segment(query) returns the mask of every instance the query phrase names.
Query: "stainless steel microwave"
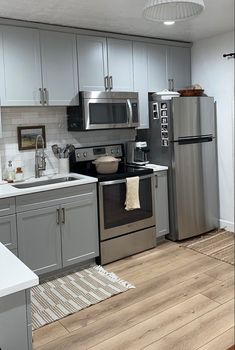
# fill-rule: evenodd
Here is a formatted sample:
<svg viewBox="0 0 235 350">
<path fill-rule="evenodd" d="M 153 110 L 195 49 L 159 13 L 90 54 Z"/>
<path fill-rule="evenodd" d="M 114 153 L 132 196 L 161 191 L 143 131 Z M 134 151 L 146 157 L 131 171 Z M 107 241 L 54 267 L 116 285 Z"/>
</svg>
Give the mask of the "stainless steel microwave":
<svg viewBox="0 0 235 350">
<path fill-rule="evenodd" d="M 80 92 L 79 96 L 80 104 L 79 106 L 73 106 L 67 107 L 68 127 L 68 131 L 94 130 L 101 129 L 126 128 L 135 128 L 139 126 L 139 116 L 138 93 L 134 92 L 102 92 L 95 91 L 91 92 Z"/>
</svg>

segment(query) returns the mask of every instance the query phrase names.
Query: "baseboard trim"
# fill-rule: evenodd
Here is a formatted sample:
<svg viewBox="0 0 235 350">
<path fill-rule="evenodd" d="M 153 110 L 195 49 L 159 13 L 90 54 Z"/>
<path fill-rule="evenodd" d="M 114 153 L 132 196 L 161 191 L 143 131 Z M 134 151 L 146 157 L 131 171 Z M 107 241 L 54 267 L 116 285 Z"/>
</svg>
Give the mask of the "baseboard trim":
<svg viewBox="0 0 235 350">
<path fill-rule="evenodd" d="M 229 231 L 234 232 L 234 222 L 231 222 L 220 219 L 219 221 L 220 227 L 221 229 L 225 229 Z"/>
</svg>

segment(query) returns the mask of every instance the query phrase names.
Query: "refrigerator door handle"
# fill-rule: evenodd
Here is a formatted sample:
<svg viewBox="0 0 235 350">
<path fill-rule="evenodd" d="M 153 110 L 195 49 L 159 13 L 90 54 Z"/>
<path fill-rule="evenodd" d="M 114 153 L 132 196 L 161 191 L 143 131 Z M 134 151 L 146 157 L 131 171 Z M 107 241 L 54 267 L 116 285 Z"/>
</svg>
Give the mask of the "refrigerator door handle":
<svg viewBox="0 0 235 350">
<path fill-rule="evenodd" d="M 178 142 L 179 145 L 190 144 L 202 143 L 207 142 L 212 142 L 213 140 L 213 136 L 211 135 L 207 135 L 209 136 L 193 137 L 184 138 L 180 138 L 177 140 L 173 142 Z"/>
</svg>

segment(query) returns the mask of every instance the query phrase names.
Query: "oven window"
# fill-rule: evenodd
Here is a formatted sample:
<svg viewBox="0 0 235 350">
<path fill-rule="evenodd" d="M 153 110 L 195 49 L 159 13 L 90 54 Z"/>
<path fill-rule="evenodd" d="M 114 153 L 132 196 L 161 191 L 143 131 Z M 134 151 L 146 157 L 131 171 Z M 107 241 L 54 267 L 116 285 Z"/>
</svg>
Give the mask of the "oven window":
<svg viewBox="0 0 235 350">
<path fill-rule="evenodd" d="M 128 121 L 127 108 L 125 103 L 89 103 L 90 124 L 126 124 Z"/>
<path fill-rule="evenodd" d="M 103 199 L 104 221 L 104 228 L 108 229 L 128 224 L 149 218 L 153 215 L 152 201 L 151 178 L 150 178 L 140 180 L 139 192 L 140 202 L 140 209 L 135 209 L 130 211 L 126 211 L 124 206 L 126 195 L 126 183 L 122 183 L 103 186 Z"/>
</svg>

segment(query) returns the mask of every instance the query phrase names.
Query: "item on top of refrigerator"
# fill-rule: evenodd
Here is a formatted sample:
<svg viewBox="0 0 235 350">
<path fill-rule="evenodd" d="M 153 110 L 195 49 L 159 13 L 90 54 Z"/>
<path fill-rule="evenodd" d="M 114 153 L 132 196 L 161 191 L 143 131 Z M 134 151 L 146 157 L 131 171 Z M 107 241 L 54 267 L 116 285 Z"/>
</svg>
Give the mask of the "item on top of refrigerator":
<svg viewBox="0 0 235 350">
<path fill-rule="evenodd" d="M 162 100 L 168 100 L 173 98 L 174 97 L 178 97 L 180 96 L 179 92 L 171 91 L 170 91 L 166 89 L 163 90 L 155 93 L 153 93 L 153 95 L 156 94 L 156 95 L 161 97 Z M 163 108 L 165 107 L 160 107 Z"/>
<path fill-rule="evenodd" d="M 202 96 L 204 91 L 204 90 L 199 84 L 195 84 L 195 85 L 190 86 L 192 87 L 187 87 L 183 89 L 178 91 L 182 97 L 193 96 Z"/>
</svg>

